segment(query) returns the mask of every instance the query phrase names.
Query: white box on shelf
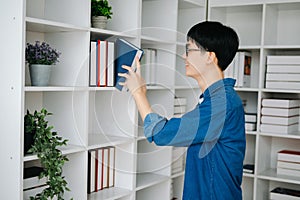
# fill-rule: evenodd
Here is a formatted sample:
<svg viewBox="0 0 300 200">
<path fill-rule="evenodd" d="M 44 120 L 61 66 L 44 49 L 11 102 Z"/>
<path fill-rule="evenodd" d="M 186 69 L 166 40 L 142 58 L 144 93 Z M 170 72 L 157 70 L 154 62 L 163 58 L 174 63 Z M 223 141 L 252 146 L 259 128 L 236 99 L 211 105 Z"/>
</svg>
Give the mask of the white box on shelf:
<svg viewBox="0 0 300 200">
<path fill-rule="evenodd" d="M 288 150 L 282 150 L 277 153 L 277 160 L 280 161 L 292 162 L 296 162 L 300 163 L 300 151 Z"/>
<path fill-rule="evenodd" d="M 287 134 L 294 133 L 298 131 L 298 122 L 297 124 L 287 125 L 289 126 L 283 125 L 267 124 L 261 124 L 260 129 L 261 132 L 275 133 L 282 134 Z"/>
<path fill-rule="evenodd" d="M 300 105 L 300 100 L 296 99 L 262 99 L 262 106 L 264 107 L 268 107 L 285 108 L 290 108 L 299 107 Z"/>
<path fill-rule="evenodd" d="M 289 125 L 293 124 L 298 123 L 299 119 L 299 116 L 283 117 L 271 116 L 267 116 L 263 115 L 261 118 L 261 123 L 263 124 L 267 124 L 284 125 Z"/>
<path fill-rule="evenodd" d="M 296 64 L 294 65 L 300 64 L 300 56 L 294 55 L 270 55 L 268 56 L 267 57 L 267 64 L 274 64 L 278 65 L 283 64 Z"/>
<path fill-rule="evenodd" d="M 299 115 L 299 108 L 275 108 L 267 107 L 263 107 L 261 111 L 262 113 L 262 115 L 275 116 L 283 117 L 287 117 Z"/>
</svg>

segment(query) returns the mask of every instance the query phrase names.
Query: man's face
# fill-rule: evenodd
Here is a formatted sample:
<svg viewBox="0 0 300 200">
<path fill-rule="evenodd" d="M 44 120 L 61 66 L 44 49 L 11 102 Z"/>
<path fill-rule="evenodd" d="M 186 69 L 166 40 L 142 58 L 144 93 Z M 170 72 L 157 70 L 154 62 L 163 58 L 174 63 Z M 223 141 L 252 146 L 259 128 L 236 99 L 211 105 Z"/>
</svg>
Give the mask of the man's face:
<svg viewBox="0 0 300 200">
<path fill-rule="evenodd" d="M 192 78 L 196 79 L 203 75 L 206 66 L 207 52 L 203 49 L 199 48 L 193 41 L 188 41 L 186 45 L 186 51 L 183 57 L 185 60 L 186 77 L 187 76 L 192 77 Z"/>
</svg>

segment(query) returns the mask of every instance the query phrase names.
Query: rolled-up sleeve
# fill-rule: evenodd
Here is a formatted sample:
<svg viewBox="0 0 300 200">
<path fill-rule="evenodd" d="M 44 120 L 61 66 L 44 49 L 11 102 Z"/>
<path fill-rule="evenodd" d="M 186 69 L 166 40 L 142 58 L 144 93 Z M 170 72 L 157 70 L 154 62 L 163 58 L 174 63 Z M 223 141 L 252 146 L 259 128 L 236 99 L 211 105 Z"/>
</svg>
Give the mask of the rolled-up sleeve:
<svg viewBox="0 0 300 200">
<path fill-rule="evenodd" d="M 144 124 L 144 134 L 147 139 L 150 143 L 153 142 L 153 137 L 155 133 L 157 133 L 162 130 L 164 126 L 167 121 L 167 119 L 155 113 L 150 113 L 145 117 Z"/>
</svg>

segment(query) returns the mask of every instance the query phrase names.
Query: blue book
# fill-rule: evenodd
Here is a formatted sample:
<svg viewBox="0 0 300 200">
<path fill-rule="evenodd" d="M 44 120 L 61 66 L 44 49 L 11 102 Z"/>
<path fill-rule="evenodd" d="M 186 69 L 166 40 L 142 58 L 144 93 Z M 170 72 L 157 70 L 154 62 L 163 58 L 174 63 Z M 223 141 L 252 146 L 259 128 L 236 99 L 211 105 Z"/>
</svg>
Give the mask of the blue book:
<svg viewBox="0 0 300 200">
<path fill-rule="evenodd" d="M 118 76 L 118 73 L 125 73 L 129 72 L 127 70 L 122 68 L 122 65 L 126 65 L 132 67 L 135 72 L 136 68 L 135 59 L 136 56 L 141 60 L 143 54 L 143 50 L 137 47 L 124 39 L 118 38 L 115 43 L 116 47 L 116 52 L 115 67 L 116 73 L 115 82 L 115 86 L 118 90 L 122 91 L 127 90 L 122 87 L 124 86 L 119 85 L 119 82 L 125 82 L 125 78 L 123 77 Z"/>
</svg>

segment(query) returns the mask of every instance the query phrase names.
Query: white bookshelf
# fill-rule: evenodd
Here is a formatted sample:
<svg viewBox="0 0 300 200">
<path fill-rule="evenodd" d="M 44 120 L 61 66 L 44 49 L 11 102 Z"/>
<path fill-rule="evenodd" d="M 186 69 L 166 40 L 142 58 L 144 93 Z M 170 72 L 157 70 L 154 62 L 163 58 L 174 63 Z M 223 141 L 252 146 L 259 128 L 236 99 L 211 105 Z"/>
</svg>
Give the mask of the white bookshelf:
<svg viewBox="0 0 300 200">
<path fill-rule="evenodd" d="M 148 96 L 154 110 L 163 115 L 169 117 L 173 116 L 173 96 L 187 97 L 187 111 L 193 109 L 198 100 L 200 92 L 195 81 L 185 76 L 184 62 L 181 56 L 184 52 L 187 31 L 194 24 L 205 19 L 218 20 L 233 27 L 240 35 L 240 50 L 246 50 L 251 52 L 253 60 L 251 71 L 252 75 L 250 88 L 236 88 L 241 98 L 247 100 L 247 110 L 258 113 L 257 130 L 247 132 L 247 146 L 245 163 L 255 163 L 255 174 L 244 174 L 243 183 L 243 196 L 245 200 L 252 199 L 259 200 L 268 199 L 270 190 L 278 186 L 284 186 L 294 189 L 299 188 L 300 180 L 294 177 L 278 176 L 275 168 L 276 152 L 284 147 L 300 150 L 300 138 L 299 134 L 289 135 L 281 135 L 259 132 L 261 99 L 267 97 L 300 97 L 300 90 L 280 90 L 264 88 L 266 55 L 300 55 L 300 27 L 298 21 L 300 14 L 300 1 L 292 0 L 207 0 L 126 0 L 126 3 L 116 0 L 109 0 L 113 8 L 113 17 L 108 23 L 106 30 L 90 27 L 90 1 L 82 0 L 73 0 L 71 8 L 69 0 L 28 0 L 24 1 L 10 1 L 0 8 L 3 17 L 0 21 L 4 28 L 0 42 L 14 49 L 14 54 L 8 54 L 6 49 L 0 50 L 3 64 L 12 67 L 1 68 L 1 74 L 8 73 L 1 80 L 2 101 L 1 109 L 5 115 L 1 117 L 5 134 L 0 139 L 5 142 L 0 155 L 4 163 L 1 177 L 5 177 L 5 181 L 1 181 L 1 195 L 7 199 L 23 199 L 23 166 L 37 161 L 36 155 L 23 156 L 23 118 L 27 109 L 38 110 L 44 107 L 54 114 L 48 119 L 60 135 L 69 140 L 69 145 L 62 151 L 69 159 L 63 169 L 71 191 L 65 193 L 65 199 L 72 197 L 76 199 L 102 199 L 106 200 L 161 199 L 182 198 L 184 171 L 171 175 L 172 147 L 160 147 L 148 143 L 143 132 L 135 103 L 129 94 L 120 93 L 114 88 L 89 87 L 89 50 L 90 40 L 97 39 L 113 40 L 117 37 L 122 37 L 143 48 L 156 48 L 159 71 L 157 75 L 158 85 L 148 87 Z M 26 42 L 47 41 L 62 53 L 59 63 L 54 67 L 49 87 L 30 87 L 28 67 L 25 63 L 24 52 Z M 109 146 L 116 146 L 116 164 L 115 187 L 100 191 L 96 193 L 87 194 L 87 176 L 88 150 Z"/>
<path fill-rule="evenodd" d="M 235 88 L 243 100 L 247 100 L 246 110 L 257 113 L 257 127 L 256 131 L 247 131 L 246 140 L 246 153 L 244 163 L 246 164 L 250 163 L 255 164 L 255 170 L 254 174 L 248 174 L 244 173 L 242 186 L 243 190 L 243 199 L 248 200 L 260 200 L 269 199 L 269 192 L 276 187 L 285 187 L 293 189 L 299 189 L 299 179 L 295 177 L 277 175 L 276 171 L 277 151 L 284 149 L 289 149 L 300 150 L 300 137 L 299 133 L 284 135 L 270 133 L 260 132 L 261 102 L 262 98 L 282 98 L 286 97 L 295 98 L 299 98 L 300 94 L 299 90 L 265 89 L 266 57 L 269 55 L 300 55 L 300 43 L 298 35 L 300 28 L 296 19 L 300 13 L 300 1 L 286 0 L 250 0 L 230 0 L 226 1 L 216 0 L 208 0 L 208 19 L 221 21 L 231 26 L 238 32 L 240 39 L 240 50 L 250 51 L 252 55 L 251 78 L 251 88 Z"/>
</svg>

